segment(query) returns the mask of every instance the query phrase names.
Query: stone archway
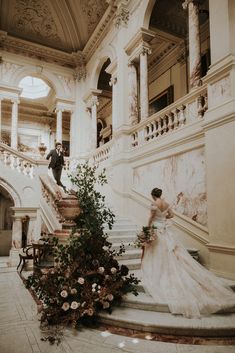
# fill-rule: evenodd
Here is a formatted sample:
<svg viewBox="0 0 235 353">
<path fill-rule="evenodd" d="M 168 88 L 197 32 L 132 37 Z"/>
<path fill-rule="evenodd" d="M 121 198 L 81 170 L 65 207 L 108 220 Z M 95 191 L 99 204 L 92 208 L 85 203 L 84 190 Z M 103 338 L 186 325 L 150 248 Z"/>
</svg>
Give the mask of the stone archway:
<svg viewBox="0 0 235 353">
<path fill-rule="evenodd" d="M 7 183 L 0 179 L 0 211 L 1 209 L 0 216 L 0 256 L 9 256 L 12 245 L 12 239 L 13 219 L 13 214 L 12 207 L 16 205 L 20 205 L 20 201 L 17 194 Z"/>
</svg>

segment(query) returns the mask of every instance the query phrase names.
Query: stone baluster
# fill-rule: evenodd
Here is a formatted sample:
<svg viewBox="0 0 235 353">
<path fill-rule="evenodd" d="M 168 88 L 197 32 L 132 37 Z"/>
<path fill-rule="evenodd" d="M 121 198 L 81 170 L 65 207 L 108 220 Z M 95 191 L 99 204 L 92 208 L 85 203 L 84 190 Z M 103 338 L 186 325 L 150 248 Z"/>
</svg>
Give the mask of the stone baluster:
<svg viewBox="0 0 235 353">
<path fill-rule="evenodd" d="M 18 166 L 18 157 L 13 155 L 12 157 L 13 159 L 12 165 L 13 169 L 15 169 L 16 170 Z"/>
<path fill-rule="evenodd" d="M 138 123 L 138 105 L 137 86 L 137 71 L 135 66 L 131 61 L 128 65 L 128 74 L 129 94 L 128 98 L 129 102 L 129 118 L 131 125 L 134 125 Z"/>
<path fill-rule="evenodd" d="M 200 34 L 199 15 L 199 11 L 198 2 L 194 0 L 185 0 L 182 5 L 185 10 L 188 9 L 188 16 L 189 38 L 189 56 L 190 78 L 190 86 L 191 88 L 199 86 L 201 77 L 201 63 L 200 40 Z"/>
<path fill-rule="evenodd" d="M 158 137 L 160 137 L 162 133 L 162 127 L 161 118 L 158 118 L 157 122 L 158 126 L 157 127 L 157 131 Z"/>
<path fill-rule="evenodd" d="M 150 46 L 144 45 L 140 53 L 140 104 L 141 120 L 144 120 L 148 118 L 149 103 L 148 92 L 148 62 L 147 58 L 148 54 L 151 54 Z"/>
<path fill-rule="evenodd" d="M 24 168 L 24 162 L 22 158 L 20 158 L 19 161 L 19 172 L 23 174 Z"/>
<path fill-rule="evenodd" d="M 57 113 L 56 126 L 56 141 L 58 142 L 62 142 L 62 109 L 57 109 Z"/>
<path fill-rule="evenodd" d="M 27 176 L 30 176 L 31 168 L 31 164 L 30 163 L 26 163 L 26 166 L 25 171 Z"/>
<path fill-rule="evenodd" d="M 185 111 L 185 106 L 183 105 L 181 105 L 179 109 L 179 114 L 178 119 L 179 123 L 179 127 L 182 127 L 185 123 L 186 118 L 185 116 L 184 109 Z"/>
<path fill-rule="evenodd" d="M 12 108 L 11 125 L 11 146 L 12 148 L 17 149 L 18 145 L 18 108 L 19 100 L 13 100 L 12 103 Z"/>
<path fill-rule="evenodd" d="M 170 133 L 172 131 L 174 126 L 172 113 L 168 113 L 167 115 L 168 119 L 168 127 Z"/>
<path fill-rule="evenodd" d="M 162 119 L 163 123 L 162 130 L 163 130 L 163 134 L 166 134 L 167 130 L 167 117 L 165 114 Z"/>
<path fill-rule="evenodd" d="M 176 107 L 172 112 L 174 119 L 174 129 L 177 129 L 179 124 L 179 122 L 178 115 L 179 111 Z"/>
<path fill-rule="evenodd" d="M 10 166 L 11 164 L 11 162 L 10 153 L 6 151 L 4 153 L 5 158 L 4 159 L 4 163 L 6 166 Z"/>
</svg>

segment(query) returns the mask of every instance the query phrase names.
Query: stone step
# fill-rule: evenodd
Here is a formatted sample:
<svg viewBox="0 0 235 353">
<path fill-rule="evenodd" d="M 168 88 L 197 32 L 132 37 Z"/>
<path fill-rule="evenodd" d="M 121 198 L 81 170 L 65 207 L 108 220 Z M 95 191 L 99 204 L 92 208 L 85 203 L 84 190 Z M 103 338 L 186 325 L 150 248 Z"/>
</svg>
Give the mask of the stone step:
<svg viewBox="0 0 235 353">
<path fill-rule="evenodd" d="M 120 265 L 125 265 L 129 268 L 130 272 L 131 270 L 135 270 L 140 269 L 140 259 L 133 259 L 125 260 L 119 259 L 119 261 L 118 261 Z"/>
<path fill-rule="evenodd" d="M 163 312 L 170 312 L 169 309 L 168 304 L 163 302 L 162 303 L 158 302 L 155 301 L 151 296 L 144 292 L 139 292 L 137 297 L 131 293 L 128 293 L 124 298 L 122 303 L 121 306 L 131 308 L 148 311 Z M 224 310 L 223 313 L 227 312 L 230 313 L 235 313 L 235 305 L 232 309 Z"/>
<path fill-rule="evenodd" d="M 136 249 L 133 243 L 129 242 L 120 242 L 118 243 L 114 243 L 112 246 L 113 249 L 118 250 L 120 246 L 124 245 L 126 251 L 132 249 L 132 250 Z"/>
<path fill-rule="evenodd" d="M 137 232 L 139 229 L 139 227 L 135 225 L 131 224 L 114 224 L 112 229 L 111 231 L 130 231 Z M 106 232 L 109 232 L 110 231 L 109 229 L 105 229 Z"/>
<path fill-rule="evenodd" d="M 99 315 L 99 321 L 105 324 L 113 325 L 118 327 L 134 329 L 146 332 L 175 335 L 193 336 L 221 337 L 235 337 L 235 314 L 216 314 L 198 319 L 191 318 L 190 320 L 180 315 L 172 315 L 171 313 L 140 310 L 132 308 L 121 307 L 113 309 L 111 316 L 109 313 L 103 312 Z"/>
<path fill-rule="evenodd" d="M 113 231 L 115 232 L 109 232 L 108 235 L 108 240 L 113 243 L 118 242 L 127 242 L 134 241 L 136 238 L 136 232 L 127 231 L 123 232 L 117 231 Z"/>
<path fill-rule="evenodd" d="M 169 312 L 169 308 L 167 304 L 165 303 L 158 303 L 150 296 L 144 292 L 139 292 L 137 297 L 133 293 L 129 293 L 125 296 L 121 305 L 121 306 L 125 307 L 132 308 L 149 311 L 164 312 Z"/>
<path fill-rule="evenodd" d="M 122 260 L 135 259 L 139 259 L 141 258 L 142 250 L 136 249 L 130 249 L 132 250 L 128 250 L 123 254 L 121 256 L 117 256 L 116 258 L 118 261 Z"/>
</svg>

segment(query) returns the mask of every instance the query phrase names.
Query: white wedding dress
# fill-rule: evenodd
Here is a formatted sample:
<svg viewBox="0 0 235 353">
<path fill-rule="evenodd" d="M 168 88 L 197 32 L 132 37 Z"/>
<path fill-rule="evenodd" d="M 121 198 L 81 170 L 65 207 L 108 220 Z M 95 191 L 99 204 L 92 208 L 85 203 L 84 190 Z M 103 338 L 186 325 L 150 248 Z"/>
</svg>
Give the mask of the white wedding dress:
<svg viewBox="0 0 235 353">
<path fill-rule="evenodd" d="M 167 210 L 162 212 L 156 205 L 151 208 L 156 211 L 156 218 L 154 224 L 157 228 L 157 239 L 152 242 L 149 246 L 145 247 L 141 265 L 142 273 L 142 280 L 146 291 L 159 303 L 164 303 L 168 304 L 170 312 L 174 314 L 181 314 L 187 317 L 198 317 L 234 307 L 235 307 L 235 294 L 228 286 L 226 282 L 217 277 L 206 269 L 191 257 L 191 256 L 183 246 L 175 242 L 171 228 L 170 221 L 166 219 Z"/>
</svg>

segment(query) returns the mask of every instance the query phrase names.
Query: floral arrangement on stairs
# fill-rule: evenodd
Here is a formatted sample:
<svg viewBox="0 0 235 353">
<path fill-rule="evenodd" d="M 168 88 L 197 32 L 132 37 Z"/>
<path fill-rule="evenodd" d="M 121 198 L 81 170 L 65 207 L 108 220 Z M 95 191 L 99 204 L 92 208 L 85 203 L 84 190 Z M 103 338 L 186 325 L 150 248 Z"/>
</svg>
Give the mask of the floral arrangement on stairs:
<svg viewBox="0 0 235 353">
<path fill-rule="evenodd" d="M 27 279 L 26 286 L 34 291 L 42 303 L 42 309 L 41 322 L 48 324 L 71 324 L 75 326 L 94 319 L 99 311 L 104 310 L 111 312 L 112 307 L 120 303 L 124 294 L 131 292 L 137 295 L 136 285 L 140 281 L 132 274 L 128 275 L 129 271 L 127 267 L 118 263 L 116 258 L 126 251 L 122 245 L 118 251 L 113 250 L 104 229 L 106 224 L 111 230 L 114 222 L 114 215 L 110 209 L 105 206 L 105 198 L 94 188 L 98 184 L 103 185 L 107 182 L 104 170 L 97 176 L 97 167 L 92 167 L 87 164 L 77 165 L 76 174 L 70 177 L 75 189 L 81 211 L 75 221 L 76 226 L 69 239 L 65 245 L 59 244 L 57 238 L 43 239 L 51 250 L 55 263 L 54 267 L 37 271 Z"/>
</svg>

